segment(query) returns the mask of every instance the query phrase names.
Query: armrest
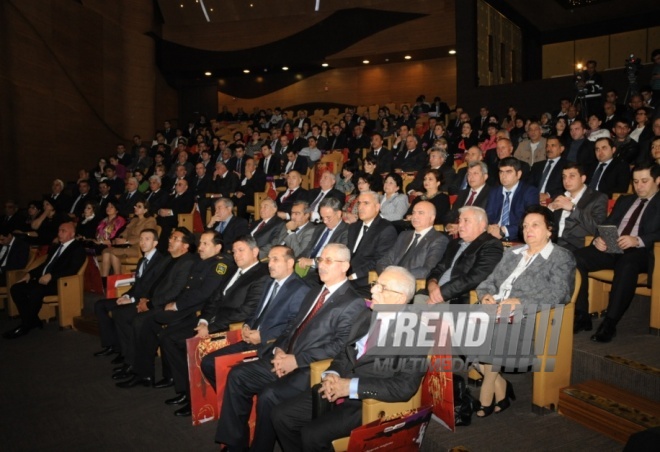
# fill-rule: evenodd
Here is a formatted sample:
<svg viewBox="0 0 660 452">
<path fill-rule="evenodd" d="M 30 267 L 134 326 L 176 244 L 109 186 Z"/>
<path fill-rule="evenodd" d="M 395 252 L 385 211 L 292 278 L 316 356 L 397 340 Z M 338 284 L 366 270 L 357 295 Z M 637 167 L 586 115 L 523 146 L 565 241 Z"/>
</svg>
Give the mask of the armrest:
<svg viewBox="0 0 660 452">
<path fill-rule="evenodd" d="M 321 377 L 322 373 L 326 371 L 330 365 L 333 359 L 327 359 L 323 360 L 310 363 L 310 387 L 321 382 Z"/>
</svg>

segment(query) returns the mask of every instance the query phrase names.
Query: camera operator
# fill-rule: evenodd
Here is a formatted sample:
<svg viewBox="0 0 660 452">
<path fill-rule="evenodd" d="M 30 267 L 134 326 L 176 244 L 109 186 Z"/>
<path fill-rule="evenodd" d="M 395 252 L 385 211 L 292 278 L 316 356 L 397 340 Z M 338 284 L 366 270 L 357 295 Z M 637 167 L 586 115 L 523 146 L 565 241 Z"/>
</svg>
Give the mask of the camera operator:
<svg viewBox="0 0 660 452">
<path fill-rule="evenodd" d="M 576 83 L 579 94 L 583 94 L 586 102 L 586 111 L 581 112 L 585 118 L 594 113 L 601 114 L 603 99 L 602 101 L 603 81 L 602 76 L 596 72 L 597 61 L 593 60 L 589 60 L 586 64 L 586 70 L 577 76 L 576 77 Z"/>
</svg>

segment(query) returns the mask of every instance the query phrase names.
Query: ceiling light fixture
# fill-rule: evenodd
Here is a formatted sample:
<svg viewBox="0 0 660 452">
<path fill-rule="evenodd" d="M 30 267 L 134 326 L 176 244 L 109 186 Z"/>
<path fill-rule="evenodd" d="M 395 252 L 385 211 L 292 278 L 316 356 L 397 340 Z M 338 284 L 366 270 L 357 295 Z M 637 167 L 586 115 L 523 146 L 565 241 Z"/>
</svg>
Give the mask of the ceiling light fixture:
<svg viewBox="0 0 660 452">
<path fill-rule="evenodd" d="M 289 69 L 289 67 L 285 66 L 283 66 L 282 69 L 284 71 L 288 71 Z"/>
<path fill-rule="evenodd" d="M 250 72 L 250 70 L 249 69 L 245 69 L 242 71 L 246 74 L 249 74 Z"/>
<path fill-rule="evenodd" d="M 450 55 L 454 55 L 456 54 L 456 50 L 452 49 L 453 50 L 449 50 L 448 52 Z"/>
<path fill-rule="evenodd" d="M 368 64 L 371 62 L 368 60 L 363 60 L 363 62 L 362 60 L 363 64 Z"/>
<path fill-rule="evenodd" d="M 213 74 L 209 71 L 206 71 L 204 74 L 205 76 L 209 77 Z"/>
<path fill-rule="evenodd" d="M 330 65 L 327 63 L 322 63 L 322 67 L 327 67 Z"/>
<path fill-rule="evenodd" d="M 409 60 L 412 58 L 410 55 L 406 55 L 405 54 L 404 59 Z"/>
</svg>

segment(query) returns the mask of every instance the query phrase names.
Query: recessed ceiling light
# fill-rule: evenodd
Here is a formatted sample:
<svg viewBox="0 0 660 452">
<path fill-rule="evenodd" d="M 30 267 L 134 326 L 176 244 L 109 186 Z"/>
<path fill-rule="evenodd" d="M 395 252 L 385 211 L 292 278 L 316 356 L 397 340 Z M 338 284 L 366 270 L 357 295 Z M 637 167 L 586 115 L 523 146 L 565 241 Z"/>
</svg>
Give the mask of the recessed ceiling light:
<svg viewBox="0 0 660 452">
<path fill-rule="evenodd" d="M 327 67 L 330 65 L 327 63 L 322 63 L 322 67 Z"/>
<path fill-rule="evenodd" d="M 249 74 L 250 72 L 250 70 L 249 69 L 245 69 L 242 71 L 246 74 Z"/>
<path fill-rule="evenodd" d="M 409 60 L 412 58 L 410 55 L 406 55 L 405 54 L 404 59 Z"/>
<path fill-rule="evenodd" d="M 368 60 L 363 60 L 363 64 L 368 64 L 371 62 Z"/>
<path fill-rule="evenodd" d="M 210 8 L 209 11 L 212 12 L 214 11 L 213 8 Z"/>
<path fill-rule="evenodd" d="M 213 74 L 209 71 L 207 71 L 203 74 L 206 76 L 207 76 L 207 77 L 212 75 Z"/>
<path fill-rule="evenodd" d="M 283 66 L 282 69 L 284 71 L 288 71 L 289 69 L 289 67 L 285 66 Z"/>
<path fill-rule="evenodd" d="M 255 4 L 251 3 L 249 5 L 251 9 L 254 5 Z"/>
<path fill-rule="evenodd" d="M 388 57 L 387 59 L 386 57 L 385 62 L 389 62 L 390 61 Z"/>
<path fill-rule="evenodd" d="M 450 52 L 447 52 L 451 55 L 452 55 L 456 54 L 456 50 L 452 50 L 454 49 L 448 51 Z"/>
<path fill-rule="evenodd" d="M 182 4 L 179 5 L 181 6 L 179 7 L 184 8 L 184 5 Z"/>
</svg>

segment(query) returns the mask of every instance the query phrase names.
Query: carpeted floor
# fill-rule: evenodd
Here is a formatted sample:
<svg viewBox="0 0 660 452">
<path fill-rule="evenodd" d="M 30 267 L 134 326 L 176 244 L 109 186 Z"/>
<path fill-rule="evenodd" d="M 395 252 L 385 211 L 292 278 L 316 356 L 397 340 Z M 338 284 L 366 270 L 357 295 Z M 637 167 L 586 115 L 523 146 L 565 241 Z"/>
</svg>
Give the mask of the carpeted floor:
<svg viewBox="0 0 660 452">
<path fill-rule="evenodd" d="M 213 441 L 215 422 L 192 428 L 189 418 L 177 418 L 171 413 L 175 410 L 162 402 L 175 394 L 172 389 L 159 390 L 148 388 L 118 389 L 110 378 L 112 365 L 109 358 L 94 358 L 91 353 L 99 349 L 98 337 L 70 330 L 59 331 L 56 324 L 52 323 L 15 341 L 0 340 L 0 354 L 3 364 L 0 374 L 0 405 L 4 413 L 0 416 L 0 451 L 58 451 L 69 450 L 82 451 L 149 450 L 172 451 L 218 451 Z M 507 412 L 484 419 L 473 418 L 473 424 L 452 434 L 433 422 L 428 430 L 423 447 L 425 451 L 445 450 L 462 445 L 472 451 L 551 450 L 574 451 L 620 451 L 622 446 L 606 438 L 556 414 L 537 416 L 531 412 L 531 374 L 509 375 L 514 385 L 518 399 Z M 18 322 L 7 318 L 6 312 L 0 312 L 0 331 L 5 331 Z"/>
</svg>

